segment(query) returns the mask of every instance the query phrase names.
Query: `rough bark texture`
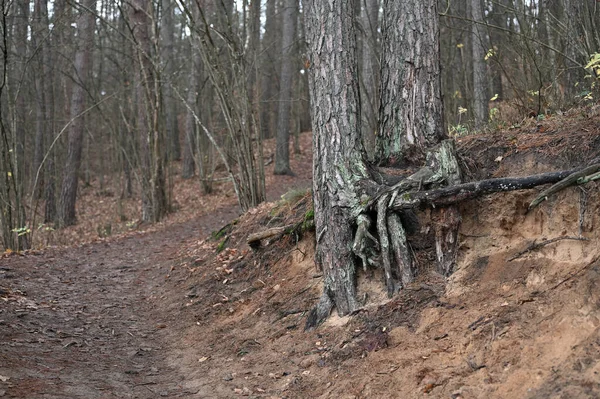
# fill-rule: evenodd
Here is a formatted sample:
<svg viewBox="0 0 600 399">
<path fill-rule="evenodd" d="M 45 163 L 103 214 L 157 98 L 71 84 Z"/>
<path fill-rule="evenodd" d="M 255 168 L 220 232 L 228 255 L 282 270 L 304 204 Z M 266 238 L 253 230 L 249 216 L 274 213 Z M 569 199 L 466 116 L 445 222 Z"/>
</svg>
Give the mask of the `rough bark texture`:
<svg viewBox="0 0 600 399">
<path fill-rule="evenodd" d="M 379 111 L 379 129 L 377 139 L 375 160 L 382 164 L 399 164 L 405 161 L 417 161 L 422 159 L 428 147 L 437 143 L 444 137 L 443 112 L 440 84 L 439 43 L 439 30 L 436 0 L 384 0 L 382 33 L 381 100 Z"/>
<path fill-rule="evenodd" d="M 379 102 L 379 96 L 378 83 L 379 83 L 377 42 L 380 0 L 365 0 L 362 8 L 360 22 L 361 20 L 362 39 L 361 85 L 362 140 L 368 155 L 372 158 L 375 146 L 375 140 L 377 129 L 377 117 Z"/>
<path fill-rule="evenodd" d="M 86 107 L 86 99 L 89 76 L 92 67 L 91 52 L 93 48 L 95 17 L 91 12 L 81 11 L 77 23 L 77 50 L 75 60 L 75 67 L 77 84 L 73 87 L 70 114 L 72 122 L 70 126 L 67 157 L 63 175 L 59 215 L 59 224 L 62 228 L 76 223 L 76 203 L 78 180 L 80 170 L 83 140 L 83 135 L 85 124 L 85 118 L 81 115 Z M 95 10 L 95 0 L 86 0 L 84 6 L 88 9 Z"/>
<path fill-rule="evenodd" d="M 279 109 L 278 116 L 274 174 L 291 174 L 289 158 L 289 137 L 290 130 L 291 96 L 292 92 L 294 60 L 292 56 L 296 37 L 296 31 L 298 15 L 298 0 L 286 0 L 284 7 L 282 50 L 282 56 L 280 82 Z"/>
<path fill-rule="evenodd" d="M 488 102 L 489 98 L 487 92 L 488 81 L 485 61 L 486 49 L 486 44 L 485 31 L 481 24 L 483 21 L 483 14 L 481 0 L 471 0 L 472 24 L 472 51 L 473 73 L 473 109 L 476 129 L 481 127 L 488 122 Z"/>
<path fill-rule="evenodd" d="M 310 315 L 307 325 L 326 317 L 335 303 L 339 315 L 349 314 L 359 306 L 356 299 L 354 255 L 350 247 L 354 234 L 352 226 L 357 215 L 351 213 L 361 204 L 356 192 L 356 186 L 359 180 L 368 177 L 366 168 L 362 160 L 362 146 L 360 138 L 360 108 L 356 55 L 356 39 L 354 27 L 354 9 L 349 2 L 341 0 L 322 1 L 318 0 L 307 0 L 303 2 L 311 67 L 309 75 L 310 92 L 312 101 L 313 141 L 314 160 L 313 165 L 313 190 L 317 244 L 316 262 L 322 268 L 324 275 L 324 292 L 319 304 Z"/>
</svg>

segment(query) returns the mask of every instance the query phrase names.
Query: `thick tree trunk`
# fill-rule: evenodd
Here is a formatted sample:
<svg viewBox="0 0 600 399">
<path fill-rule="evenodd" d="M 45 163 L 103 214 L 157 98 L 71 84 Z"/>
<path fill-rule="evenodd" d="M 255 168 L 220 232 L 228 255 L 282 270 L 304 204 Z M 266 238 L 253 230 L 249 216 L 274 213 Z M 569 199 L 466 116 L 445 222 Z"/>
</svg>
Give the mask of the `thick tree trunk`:
<svg viewBox="0 0 600 399">
<path fill-rule="evenodd" d="M 91 55 L 93 47 L 95 23 L 95 16 L 90 12 L 81 9 L 77 22 L 77 50 L 75 58 L 76 84 L 73 89 L 71 103 L 71 124 L 69 132 L 67 159 L 63 175 L 62 189 L 60 199 L 59 226 L 65 227 L 76 223 L 76 200 L 83 142 L 83 134 L 85 126 L 85 118 L 81 115 L 86 107 L 86 99 L 89 77 L 92 66 L 92 59 Z M 95 0 L 86 0 L 84 4 L 86 9 L 95 10 Z"/>
<path fill-rule="evenodd" d="M 379 25 L 379 14 L 380 0 L 366 0 L 361 12 L 362 41 L 361 84 L 362 138 L 367 154 L 372 158 L 375 150 L 375 142 L 377 127 L 377 115 L 379 103 L 379 96 L 378 85 L 379 81 L 378 70 L 378 61 L 377 40 Z"/>
<path fill-rule="evenodd" d="M 324 272 L 324 292 L 319 304 L 312 313 L 308 324 L 315 324 L 328 315 L 334 305 L 340 315 L 348 314 L 359 307 L 356 297 L 354 255 L 349 245 L 353 240 L 353 226 L 355 216 L 351 211 L 359 206 L 360 200 L 355 191 L 359 180 L 368 178 L 366 167 L 362 159 L 363 152 L 360 137 L 360 106 L 356 52 L 356 38 L 354 24 L 354 9 L 349 2 L 342 0 L 323 2 L 319 0 L 304 0 L 305 23 L 311 67 L 309 77 L 310 92 L 312 101 L 313 141 L 313 192 L 317 241 L 316 262 Z"/>
<path fill-rule="evenodd" d="M 279 104 L 277 129 L 276 150 L 274 174 L 291 174 L 289 158 L 289 139 L 292 89 L 293 83 L 293 71 L 294 65 L 293 50 L 296 40 L 296 33 L 298 14 L 298 0 L 286 0 L 284 7 L 283 27 L 282 52 Z"/>
<path fill-rule="evenodd" d="M 439 44 L 439 30 L 436 0 L 384 0 L 383 9 L 381 79 L 380 87 L 381 97 L 379 112 L 379 125 L 375 159 L 378 163 L 392 165 L 423 160 L 427 148 L 437 143 L 445 136 L 443 120 L 443 108 L 440 85 Z"/>
<path fill-rule="evenodd" d="M 487 92 L 488 81 L 485 61 L 486 49 L 486 41 L 485 32 L 481 24 L 483 21 L 483 14 L 481 0 L 471 0 L 472 24 L 472 51 L 473 73 L 473 108 L 476 128 L 480 128 L 488 122 L 488 102 L 489 98 Z"/>
<path fill-rule="evenodd" d="M 378 174 L 364 162 L 366 157 L 360 136 L 361 126 L 354 17 L 355 7 L 347 2 L 333 0 L 326 3 L 311 0 L 304 3 L 305 15 L 311 67 L 309 77 L 313 126 L 313 194 L 317 245 L 316 262 L 322 267 L 324 276 L 324 292 L 318 304 L 309 315 L 306 328 L 315 326 L 326 317 L 334 305 L 341 316 L 357 309 L 355 277 L 357 259 L 361 259 L 365 268 L 372 265 L 382 267 L 389 297 L 412 281 L 415 275 L 401 214 L 393 212 L 392 206 L 410 190 L 460 181 L 460 170 L 455 155 L 453 142 L 446 140 L 427 150 L 443 137 L 437 21 L 434 0 L 428 0 L 425 5 L 417 1 L 387 4 L 384 38 L 395 43 L 383 43 L 384 49 L 397 48 L 405 52 L 385 55 L 384 72 L 386 82 L 396 84 L 393 88 L 382 86 L 381 124 L 389 127 L 386 135 L 379 137 L 380 154 L 396 154 L 379 160 L 388 163 L 397 162 L 396 156 L 402 156 L 404 161 L 426 160 L 426 166 L 394 187 L 383 189 L 374 179 Z M 454 248 L 459 220 L 448 225 L 450 236 L 441 228 L 443 260 L 453 261 L 448 252 Z M 372 213 L 376 214 L 376 237 L 370 227 Z M 401 128 L 394 128 L 391 121 L 401 124 Z M 407 42 L 400 46 L 396 41 L 401 39 Z M 401 101 L 400 107 L 392 101 Z"/>
</svg>

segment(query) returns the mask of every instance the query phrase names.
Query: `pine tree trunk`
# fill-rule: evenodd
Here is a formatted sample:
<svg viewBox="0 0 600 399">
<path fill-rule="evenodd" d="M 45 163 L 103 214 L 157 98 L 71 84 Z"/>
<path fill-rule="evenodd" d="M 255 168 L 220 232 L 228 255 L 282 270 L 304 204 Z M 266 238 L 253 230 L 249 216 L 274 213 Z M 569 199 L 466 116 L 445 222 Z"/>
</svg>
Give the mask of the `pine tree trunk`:
<svg viewBox="0 0 600 399">
<path fill-rule="evenodd" d="M 439 30 L 436 0 L 384 0 L 382 29 L 381 100 L 379 111 L 379 127 L 376 146 L 376 163 L 395 165 L 423 160 L 426 148 L 436 144 L 445 136 L 443 121 L 443 108 L 440 85 L 439 44 Z"/>
<path fill-rule="evenodd" d="M 76 201 L 83 143 L 83 134 L 85 126 L 85 118 L 81 115 L 86 107 L 86 99 L 89 77 L 92 66 L 92 53 L 94 38 L 95 16 L 90 12 L 81 9 L 77 22 L 77 50 L 75 58 L 76 84 L 73 88 L 71 102 L 71 122 L 69 133 L 67 158 L 63 176 L 62 188 L 60 200 L 59 225 L 65 227 L 76 223 Z M 86 9 L 95 9 L 95 0 L 86 0 L 84 4 Z"/>
<path fill-rule="evenodd" d="M 340 315 L 348 314 L 359 306 L 356 297 L 354 256 L 350 244 L 353 240 L 353 216 L 351 210 L 358 206 L 360 199 L 356 196 L 355 187 L 359 180 L 368 176 L 362 157 L 363 152 L 360 137 L 360 106 L 356 52 L 356 38 L 354 24 L 354 9 L 349 2 L 342 0 L 332 0 L 325 2 L 318 0 L 304 1 L 305 24 L 311 64 L 309 78 L 310 92 L 312 101 L 313 141 L 313 192 L 317 241 L 316 263 L 324 270 L 324 293 L 313 317 L 320 319 L 327 316 L 334 304 Z"/>
<path fill-rule="evenodd" d="M 382 83 L 382 105 L 380 113 L 389 127 L 391 122 L 402 123 L 401 129 L 387 130 L 388 135 L 380 137 L 380 150 L 399 149 L 395 156 L 402 156 L 404 161 L 426 160 L 426 165 L 393 187 L 382 187 L 379 172 L 365 162 L 365 153 L 360 136 L 361 126 L 355 28 L 354 20 L 356 9 L 353 3 L 340 0 L 319 1 L 310 0 L 303 3 L 310 65 L 309 79 L 313 128 L 313 197 L 317 246 L 315 260 L 322 269 L 324 289 L 319 302 L 309 314 L 306 327 L 311 328 L 326 318 L 334 306 L 341 316 L 352 312 L 359 306 L 356 290 L 357 259 L 361 259 L 365 270 L 373 264 L 383 268 L 388 297 L 414 280 L 415 273 L 401 214 L 390 208 L 398 199 L 422 186 L 433 187 L 460 180 L 460 172 L 452 140 L 445 140 L 434 146 L 443 136 L 436 1 L 428 0 L 424 4 L 418 1 L 387 2 L 384 38 L 393 42 L 383 44 L 383 48 L 403 50 L 390 55 L 384 52 L 384 78 L 387 83 L 393 82 L 397 85 L 387 89 Z M 440 249 L 438 256 L 444 270 L 450 271 L 454 265 L 457 231 L 460 219 L 453 208 L 441 215 L 445 218 L 436 230 Z M 371 228 L 374 213 L 376 217 L 376 228 Z M 399 107 L 392 103 L 392 99 L 403 102 Z M 397 148 L 394 139 L 402 142 Z"/>
<path fill-rule="evenodd" d="M 375 150 L 375 141 L 377 129 L 377 114 L 379 103 L 379 98 L 378 85 L 379 81 L 377 64 L 377 40 L 379 25 L 379 14 L 380 0 L 367 0 L 364 7 L 362 8 L 361 23 L 363 33 L 362 41 L 361 96 L 362 124 L 362 139 L 369 158 L 372 158 Z"/>
<path fill-rule="evenodd" d="M 291 100 L 293 81 L 293 70 L 294 66 L 293 49 L 296 39 L 296 34 L 298 14 L 298 0 L 286 0 L 284 5 L 282 53 L 280 87 L 278 121 L 277 126 L 276 152 L 274 174 L 293 174 L 290 168 L 289 155 L 289 138 L 290 126 Z"/>
</svg>

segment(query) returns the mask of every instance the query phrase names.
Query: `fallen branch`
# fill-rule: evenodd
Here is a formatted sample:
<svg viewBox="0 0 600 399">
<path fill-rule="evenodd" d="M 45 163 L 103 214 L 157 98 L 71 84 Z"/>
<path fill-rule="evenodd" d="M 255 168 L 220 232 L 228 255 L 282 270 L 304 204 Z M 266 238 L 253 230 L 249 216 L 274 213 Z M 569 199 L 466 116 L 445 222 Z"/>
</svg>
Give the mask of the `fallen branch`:
<svg viewBox="0 0 600 399">
<path fill-rule="evenodd" d="M 256 249 L 260 246 L 261 241 L 267 239 L 276 237 L 278 239 L 285 235 L 289 235 L 294 234 L 298 237 L 302 236 L 304 232 L 309 231 L 314 229 L 314 222 L 312 219 L 308 219 L 301 222 L 279 227 L 275 227 L 256 233 L 250 234 L 247 239 L 247 243 L 251 248 Z"/>
<path fill-rule="evenodd" d="M 296 227 L 296 223 L 284 226 L 271 228 L 257 233 L 250 234 L 247 239 L 247 243 L 252 247 L 260 246 L 260 241 L 264 239 L 282 235 L 290 232 Z"/>
<path fill-rule="evenodd" d="M 518 258 L 527 253 L 538 249 L 549 244 L 559 241 L 564 240 L 569 240 L 588 241 L 588 239 L 584 237 L 572 236 L 563 236 L 559 237 L 556 237 L 552 239 L 542 241 L 538 243 L 535 240 L 522 251 L 521 251 L 510 258 L 506 261 L 512 261 Z"/>
</svg>

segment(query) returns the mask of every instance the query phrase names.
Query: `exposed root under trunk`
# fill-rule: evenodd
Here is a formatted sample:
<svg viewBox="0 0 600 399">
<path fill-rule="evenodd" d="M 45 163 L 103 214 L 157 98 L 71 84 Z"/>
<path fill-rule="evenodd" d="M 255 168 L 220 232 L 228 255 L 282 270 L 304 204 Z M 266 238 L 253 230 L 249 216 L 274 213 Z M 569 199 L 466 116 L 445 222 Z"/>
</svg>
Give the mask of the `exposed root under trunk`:
<svg viewBox="0 0 600 399">
<path fill-rule="evenodd" d="M 458 232 L 461 220 L 458 210 L 453 204 L 487 194 L 532 188 L 543 184 L 563 182 L 554 186 L 556 190 L 540 194 L 541 201 L 552 193 L 573 184 L 582 184 L 597 178 L 600 165 L 566 171 L 548 173 L 518 178 L 491 179 L 461 184 L 461 175 L 452 140 L 445 140 L 428 153 L 426 165 L 415 173 L 391 187 L 376 184 L 373 180 L 361 183 L 363 190 L 359 195 L 365 195 L 364 191 L 377 192 L 367 201 L 361 202 L 361 206 L 351 212 L 356 219 L 351 252 L 361 261 L 365 271 L 370 267 L 381 267 L 384 272 L 384 278 L 388 296 L 392 295 L 412 282 L 417 274 L 408 244 L 406 231 L 408 227 L 403 222 L 403 213 L 418 207 L 432 207 L 433 213 L 437 268 L 442 275 L 449 276 L 455 269 L 458 246 Z M 335 306 L 342 316 L 352 311 L 348 303 L 358 306 L 356 298 L 343 298 L 345 311 L 339 311 L 340 292 L 336 292 L 335 271 L 331 277 L 325 276 L 323 295 L 307 320 L 306 328 L 313 328 L 326 319 Z M 346 290 L 346 294 L 355 295 L 357 290 Z"/>
</svg>

